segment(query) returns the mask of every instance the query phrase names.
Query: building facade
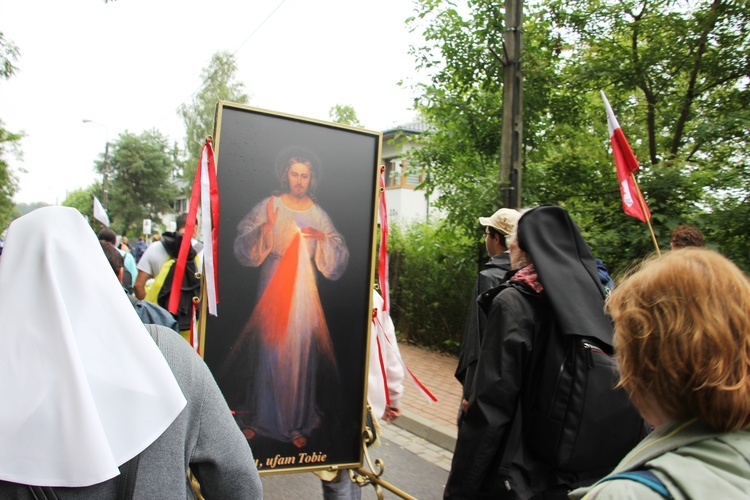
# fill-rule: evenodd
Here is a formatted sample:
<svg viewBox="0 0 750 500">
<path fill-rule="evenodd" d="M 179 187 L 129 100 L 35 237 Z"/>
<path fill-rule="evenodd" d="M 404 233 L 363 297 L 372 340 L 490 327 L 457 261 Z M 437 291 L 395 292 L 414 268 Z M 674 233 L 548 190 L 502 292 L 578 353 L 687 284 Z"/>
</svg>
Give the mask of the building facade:
<svg viewBox="0 0 750 500">
<path fill-rule="evenodd" d="M 389 222 L 425 222 L 434 217 L 439 217 L 440 213 L 434 209 L 434 200 L 438 197 L 434 193 L 429 197 L 424 190 L 417 188 L 425 179 L 425 174 L 422 168 L 418 165 L 410 163 L 407 157 L 410 150 L 419 147 L 419 135 L 423 133 L 427 127 L 424 123 L 415 122 L 398 126 L 383 132 L 382 155 L 382 162 L 385 167 L 386 184 L 385 188 Z"/>
</svg>

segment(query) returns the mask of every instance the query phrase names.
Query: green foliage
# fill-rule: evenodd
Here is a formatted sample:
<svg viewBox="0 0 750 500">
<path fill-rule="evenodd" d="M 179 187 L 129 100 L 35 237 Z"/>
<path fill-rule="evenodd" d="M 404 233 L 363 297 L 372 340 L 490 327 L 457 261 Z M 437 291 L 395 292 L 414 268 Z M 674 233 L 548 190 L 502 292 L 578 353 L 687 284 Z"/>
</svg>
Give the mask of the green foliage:
<svg viewBox="0 0 750 500">
<path fill-rule="evenodd" d="M 12 220 L 18 216 L 15 205 L 12 200 L 18 188 L 18 182 L 14 173 L 7 162 L 6 158 L 8 154 L 20 155 L 18 148 L 18 144 L 23 134 L 13 133 L 4 128 L 1 120 L 0 122 L 0 228 L 6 227 Z"/>
<path fill-rule="evenodd" d="M 672 227 L 685 223 L 700 226 L 708 243 L 750 272 L 750 166 L 747 135 L 750 113 L 750 0 L 577 0 L 528 3 L 524 8 L 523 95 L 523 205 L 557 204 L 567 208 L 597 257 L 602 259 L 615 277 L 636 261 L 656 251 L 648 226 L 623 213 L 600 90 L 604 89 L 641 165 L 636 175 L 651 210 L 654 235 L 660 247 L 667 249 Z M 423 147 L 412 150 L 410 163 L 420 165 L 428 176 L 421 187 L 440 196 L 436 204 L 447 216 L 442 227 L 435 230 L 408 228 L 397 233 L 392 254 L 401 275 L 394 301 L 394 317 L 410 338 L 429 345 L 455 346 L 465 315 L 465 298 L 457 300 L 452 293 L 468 293 L 484 249 L 476 242 L 456 243 L 477 234 L 477 217 L 499 209 L 504 179 L 499 179 L 504 52 L 502 42 L 504 23 L 502 5 L 484 0 L 416 0 L 417 15 L 408 20 L 411 29 L 423 33 L 424 43 L 410 48 L 419 69 L 428 74 L 429 82 L 416 86 L 415 106 L 430 127 L 419 139 Z M 439 314 L 461 303 L 450 320 Z M 441 239 L 450 233 L 456 241 Z"/>
<path fill-rule="evenodd" d="M 249 100 L 248 95 L 244 93 L 244 84 L 236 80 L 237 64 L 233 55 L 225 51 L 214 53 L 208 66 L 202 70 L 200 77 L 202 84 L 189 105 L 185 104 L 181 105 L 178 111 L 185 125 L 186 134 L 185 145 L 187 157 L 184 163 L 183 175 L 191 188 L 197 167 L 199 156 L 207 136 L 214 134 L 214 124 L 217 104 L 220 100 L 224 100 L 242 104 L 246 104 Z"/>
<path fill-rule="evenodd" d="M 29 203 L 16 203 L 16 209 L 18 216 L 22 216 L 38 208 L 43 208 L 41 207 L 49 206 L 49 204 L 45 202 L 33 202 Z"/>
<path fill-rule="evenodd" d="M 329 117 L 333 122 L 357 127 L 364 128 L 357 117 L 355 109 L 350 105 L 345 105 L 335 104 L 329 111 Z"/>
<path fill-rule="evenodd" d="M 473 286 L 476 269 L 473 260 L 459 257 L 471 253 L 472 241 L 444 224 L 435 226 L 424 223 L 415 223 L 407 226 L 395 225 L 390 227 L 389 248 L 389 259 L 391 298 L 392 305 L 391 314 L 400 335 L 420 344 L 444 349 L 458 346 L 468 310 L 468 296 Z"/>
<path fill-rule="evenodd" d="M 432 72 L 432 82 L 417 89 L 419 93 L 415 106 L 430 126 L 430 130 L 419 139 L 425 146 L 414 153 L 415 160 L 424 166 L 429 175 L 423 186 L 429 193 L 437 191 L 441 194 L 435 206 L 446 212 L 450 224 L 463 229 L 466 234 L 473 234 L 477 225 L 477 214 L 493 213 L 499 206 L 503 185 L 508 181 L 499 179 L 500 162 L 503 55 L 502 34 L 504 30 L 502 11 L 497 5 L 482 1 L 467 2 L 472 12 L 462 17 L 450 2 L 422 0 L 419 4 L 425 12 L 411 21 L 413 29 L 424 28 L 425 45 L 411 49 L 420 68 Z M 562 84 L 554 72 L 559 64 L 559 42 L 548 21 L 541 19 L 527 19 L 526 30 L 534 33 L 534 38 L 524 41 L 530 49 L 523 57 L 529 69 L 526 73 L 524 98 L 526 119 L 524 126 L 527 150 L 534 148 L 544 137 L 544 130 L 550 120 L 547 110 L 553 102 L 573 116 L 576 109 L 570 99 L 554 99 L 554 90 Z"/>
<path fill-rule="evenodd" d="M 18 188 L 17 178 L 7 162 L 8 153 L 20 158 L 20 152 L 18 148 L 19 141 L 23 137 L 23 133 L 13 133 L 4 128 L 2 121 L 0 121 L 0 228 L 6 227 L 18 214 L 12 199 Z M 19 49 L 0 32 L 0 78 L 6 79 L 11 77 L 17 69 L 13 62 L 19 57 Z"/>
<path fill-rule="evenodd" d="M 94 196 L 101 198 L 101 184 L 95 183 L 88 187 L 77 189 L 71 192 L 67 193 L 65 200 L 62 202 L 62 206 L 71 207 L 76 209 L 84 216 L 95 231 L 100 230 L 103 226 L 93 218 L 93 200 Z"/>
<path fill-rule="evenodd" d="M 623 215 L 600 91 L 604 88 L 642 167 L 636 174 L 653 215 L 653 229 L 660 246 L 667 247 L 672 227 L 684 223 L 698 223 L 714 246 L 748 270 L 747 204 L 750 191 L 747 132 L 750 121 L 750 30 L 749 0 L 719 0 L 692 2 L 665 0 L 573 0 L 525 5 L 523 69 L 524 77 L 523 118 L 524 144 L 523 205 L 558 204 L 568 208 L 596 253 L 616 272 L 655 250 L 647 225 Z M 502 11 L 496 4 L 482 0 L 467 0 L 468 12 L 459 11 L 450 0 L 419 0 L 419 14 L 409 22 L 424 34 L 425 44 L 411 49 L 420 68 L 430 72 L 431 81 L 419 88 L 415 105 L 432 128 L 419 139 L 426 145 L 413 155 L 429 174 L 424 189 L 441 194 L 437 206 L 448 213 L 447 224 L 471 235 L 478 215 L 499 209 L 502 180 L 498 178 L 502 98 Z"/>
<path fill-rule="evenodd" d="M 654 231 L 659 242 L 666 247 L 672 227 L 686 222 L 701 226 L 715 249 L 736 257 L 738 264 L 747 268 L 748 239 L 737 236 L 750 230 L 750 226 L 737 227 L 743 220 L 742 209 L 750 193 L 747 150 L 747 124 L 750 120 L 749 97 L 747 76 L 750 72 L 750 33 L 744 28 L 750 21 L 747 1 L 677 2 L 657 0 L 644 2 L 620 1 L 596 2 L 551 2 L 548 12 L 568 38 L 571 59 L 563 69 L 563 75 L 577 94 L 593 96 L 599 88 L 605 88 L 625 132 L 643 167 L 637 175 L 652 212 Z M 625 224 L 615 218 L 604 221 L 591 231 L 593 240 L 606 240 L 597 233 L 620 234 L 601 249 L 621 268 L 655 249 L 647 241 L 645 226 L 635 235 L 631 224 Z M 597 110 L 588 105 L 588 115 L 595 119 Z M 624 253 L 617 245 L 631 247 Z"/>
<path fill-rule="evenodd" d="M 16 45 L 5 38 L 3 32 L 0 32 L 0 77 L 7 79 L 16 72 L 17 68 L 13 63 L 18 59 L 20 53 Z"/>
<path fill-rule="evenodd" d="M 139 228 L 145 218 L 156 219 L 158 213 L 169 211 L 178 191 L 172 180 L 172 174 L 175 169 L 175 162 L 167 138 L 155 129 L 138 135 L 127 132 L 121 134 L 112 146 L 113 152 L 109 162 L 110 182 L 108 205 L 108 213 L 112 227 L 119 234 L 136 234 L 131 232 Z M 96 166 L 100 173 L 105 166 L 101 160 Z"/>
</svg>

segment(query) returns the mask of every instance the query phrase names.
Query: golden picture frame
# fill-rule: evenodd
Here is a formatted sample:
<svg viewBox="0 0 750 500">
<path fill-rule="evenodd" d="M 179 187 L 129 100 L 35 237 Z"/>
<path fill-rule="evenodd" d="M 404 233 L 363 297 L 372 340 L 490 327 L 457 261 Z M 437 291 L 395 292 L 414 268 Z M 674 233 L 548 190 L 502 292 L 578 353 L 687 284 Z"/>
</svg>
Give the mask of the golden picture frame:
<svg viewBox="0 0 750 500">
<path fill-rule="evenodd" d="M 269 111 L 224 101 L 217 105 L 215 140 L 216 166 L 221 208 L 218 238 L 218 316 L 201 315 L 202 352 L 251 447 L 261 474 L 358 467 L 362 465 L 362 438 L 367 380 L 367 362 L 371 317 L 371 292 L 374 280 L 379 168 L 382 136 L 379 132 Z"/>
</svg>

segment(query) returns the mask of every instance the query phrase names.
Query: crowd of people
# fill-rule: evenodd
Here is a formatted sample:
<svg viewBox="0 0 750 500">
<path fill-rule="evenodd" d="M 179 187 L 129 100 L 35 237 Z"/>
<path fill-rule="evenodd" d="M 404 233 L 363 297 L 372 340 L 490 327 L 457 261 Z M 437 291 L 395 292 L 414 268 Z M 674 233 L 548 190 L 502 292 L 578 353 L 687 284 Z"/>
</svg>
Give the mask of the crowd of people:
<svg viewBox="0 0 750 500">
<path fill-rule="evenodd" d="M 476 279 L 456 374 L 464 389 L 457 413 L 458 437 L 443 497 L 453 499 L 747 498 L 750 493 L 750 280 L 734 263 L 706 246 L 699 228 L 681 225 L 673 230 L 670 251 L 636 264 L 615 282 L 584 240 L 572 217 L 561 207 L 542 206 L 520 212 L 505 208 L 480 219 L 489 260 Z M 0 290 L 15 290 L 0 301 L 4 347 L 0 352 L 0 498 L 192 498 L 262 498 L 262 486 L 247 437 L 236 423 L 208 367 L 179 334 L 176 316 L 146 299 L 146 283 L 158 275 L 185 226 L 185 215 L 178 219 L 178 231 L 149 246 L 141 239 L 133 246 L 107 228 L 95 234 L 75 209 L 45 206 L 14 221 L 7 230 L 0 262 Z M 373 411 L 367 422 L 370 427 L 399 418 L 403 374 L 391 319 L 381 311 L 382 298 L 375 292 L 368 398 Z M 360 486 L 345 472 L 321 473 L 324 498 L 360 498 Z M 395 347 L 396 354 L 378 352 L 373 341 L 379 333 Z M 384 385 L 377 355 L 385 359 L 389 382 Z"/>
<path fill-rule="evenodd" d="M 158 273 L 182 238 L 187 214 L 177 217 L 177 231 L 146 247 L 132 249 L 108 227 L 95 234 L 78 211 L 64 207 L 43 207 L 12 222 L 0 264 L 0 284 L 22 283 L 14 297 L 1 301 L 7 350 L 0 358 L 0 370 L 6 383 L 0 394 L 7 403 L 0 407 L 0 498 L 262 498 L 262 488 L 251 446 L 232 415 L 212 373 L 192 347 L 178 336 L 177 318 L 157 304 L 142 299 L 146 283 Z M 404 374 L 392 321 L 382 306 L 383 298 L 373 289 L 373 318 L 367 400 L 371 410 L 366 423 L 378 436 L 379 418 L 389 423 L 399 417 Z M 324 498 L 361 498 L 361 488 L 345 471 L 319 471 Z M 137 261 L 138 275 L 133 281 L 125 263 L 129 257 Z M 31 304 L 45 313 L 26 318 Z"/>
<path fill-rule="evenodd" d="M 540 499 L 691 498 L 748 498 L 750 490 L 750 280 L 734 263 L 706 247 L 699 227 L 684 225 L 673 228 L 669 252 L 634 265 L 616 285 L 601 261 L 595 259 L 574 222 L 561 207 L 536 207 L 520 213 L 505 208 L 480 219 L 490 260 L 477 276 L 456 376 L 464 388 L 458 419 L 458 437 L 444 498 Z M 544 378 L 549 370 L 558 372 L 555 378 Z M 576 393 L 576 384 L 586 388 Z"/>
</svg>

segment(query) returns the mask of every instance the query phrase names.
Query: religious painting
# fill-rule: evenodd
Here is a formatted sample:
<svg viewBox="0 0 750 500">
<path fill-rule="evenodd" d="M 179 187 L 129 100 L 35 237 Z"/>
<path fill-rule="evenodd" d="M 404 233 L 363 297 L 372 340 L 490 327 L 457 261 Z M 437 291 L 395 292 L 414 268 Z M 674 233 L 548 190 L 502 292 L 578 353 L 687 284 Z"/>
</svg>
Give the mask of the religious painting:
<svg viewBox="0 0 750 500">
<path fill-rule="evenodd" d="M 205 316 L 203 357 L 215 376 L 239 426 L 251 446 L 260 473 L 289 472 L 361 465 L 361 435 L 364 419 L 368 336 L 371 322 L 370 294 L 374 277 L 374 253 L 381 133 L 252 108 L 227 102 L 218 103 L 215 146 L 221 210 L 218 244 L 218 317 Z"/>
</svg>

